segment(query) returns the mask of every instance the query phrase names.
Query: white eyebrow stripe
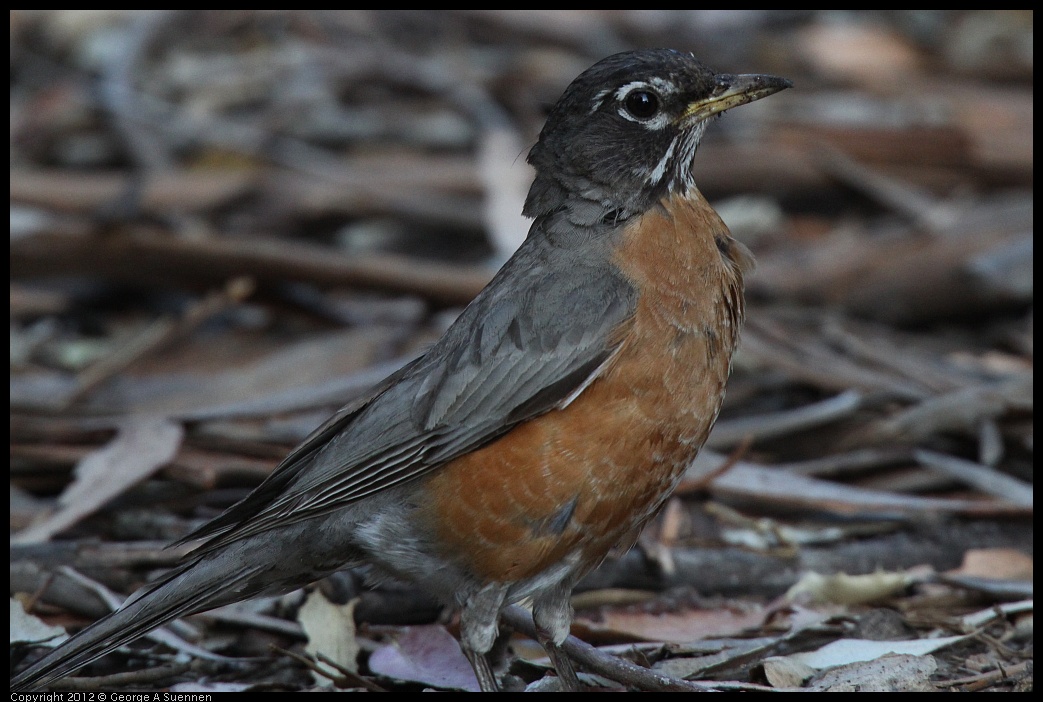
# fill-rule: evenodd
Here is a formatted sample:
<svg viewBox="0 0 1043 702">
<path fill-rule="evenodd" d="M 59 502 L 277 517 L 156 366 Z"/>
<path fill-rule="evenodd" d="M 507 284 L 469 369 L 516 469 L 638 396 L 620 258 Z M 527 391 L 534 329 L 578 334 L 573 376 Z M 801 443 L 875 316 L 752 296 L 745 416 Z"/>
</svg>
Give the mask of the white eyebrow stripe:
<svg viewBox="0 0 1043 702">
<path fill-rule="evenodd" d="M 662 94 L 667 95 L 678 92 L 677 86 L 672 82 L 666 79 L 659 77 L 654 77 L 649 80 L 650 84 L 662 93 Z"/>
<path fill-rule="evenodd" d="M 616 99 L 621 101 L 631 92 L 639 88 L 650 88 L 651 86 L 649 82 L 643 81 L 634 81 L 624 85 L 617 89 L 615 95 Z"/>
<path fill-rule="evenodd" d="M 598 92 L 594 97 L 591 104 L 591 108 L 588 114 L 593 114 L 600 108 L 604 101 L 604 99 L 612 90 L 606 89 Z"/>
<path fill-rule="evenodd" d="M 616 99 L 621 100 L 625 98 L 629 93 L 638 88 L 649 88 L 661 95 L 669 95 L 677 92 L 677 86 L 669 80 L 658 77 L 653 77 L 647 80 L 643 80 L 633 81 L 622 86 L 616 90 L 615 95 Z"/>
</svg>

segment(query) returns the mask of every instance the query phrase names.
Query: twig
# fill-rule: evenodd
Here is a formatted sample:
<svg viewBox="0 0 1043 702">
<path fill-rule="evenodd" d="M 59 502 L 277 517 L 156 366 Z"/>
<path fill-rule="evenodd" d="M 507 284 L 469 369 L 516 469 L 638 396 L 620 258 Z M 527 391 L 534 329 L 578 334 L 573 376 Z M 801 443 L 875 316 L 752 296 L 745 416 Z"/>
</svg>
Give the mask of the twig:
<svg viewBox="0 0 1043 702">
<path fill-rule="evenodd" d="M 253 293 L 254 283 L 246 278 L 237 278 L 228 282 L 221 291 L 212 293 L 188 309 L 180 319 L 160 319 L 146 327 L 137 337 L 88 368 L 79 376 L 76 390 L 66 400 L 66 407 L 73 405 L 98 386 L 128 368 L 141 359 L 187 334 L 211 317 L 241 302 Z"/>
<path fill-rule="evenodd" d="M 571 659 L 585 669 L 626 685 L 647 691 L 664 692 L 705 692 L 713 690 L 713 686 L 676 679 L 653 671 L 612 655 L 603 652 L 575 637 L 570 635 L 562 645 L 565 652 Z M 514 605 L 505 609 L 502 616 L 506 623 L 517 630 L 532 638 L 536 638 L 536 630 L 530 614 L 520 607 Z"/>
<path fill-rule="evenodd" d="M 185 673 L 190 669 L 191 663 L 174 663 L 164 666 L 154 666 L 139 670 L 94 677 L 69 677 L 63 678 L 50 684 L 49 688 L 78 692 L 107 691 L 129 687 L 139 687 L 155 684 Z"/>
<path fill-rule="evenodd" d="M 809 429 L 850 416 L 861 407 L 863 399 L 862 394 L 857 391 L 850 390 L 823 401 L 790 410 L 718 422 L 707 441 L 706 445 L 712 448 L 719 448 L 732 445 L 747 437 L 753 440 L 771 438 Z"/>
<path fill-rule="evenodd" d="M 183 239 L 161 236 L 151 231 L 135 230 L 126 235 L 101 238 L 82 232 L 55 231 L 11 242 L 11 269 L 18 278 L 86 273 L 94 276 L 156 284 L 157 280 L 214 284 L 238 275 L 248 276 L 260 283 L 283 282 L 291 280 L 325 286 L 355 286 L 418 294 L 441 303 L 458 304 L 469 302 L 490 280 L 493 271 L 474 265 L 456 265 L 389 254 L 346 255 L 317 246 L 257 237 L 237 239 Z"/>
<path fill-rule="evenodd" d="M 705 489 L 714 481 L 740 462 L 745 457 L 753 443 L 753 437 L 748 435 L 741 439 L 738 445 L 718 466 L 709 470 L 696 472 L 691 470 L 687 471 L 675 490 L 675 495 L 691 494 Z"/>
<path fill-rule="evenodd" d="M 966 686 L 964 691 L 969 692 L 978 691 L 999 683 L 1008 682 L 1015 682 L 1031 674 L 1033 670 L 1033 661 L 1029 660 L 1010 666 L 998 666 L 997 669 L 976 675 L 960 678 L 935 682 L 935 686 L 941 689 L 958 686 Z"/>
<path fill-rule="evenodd" d="M 997 417 L 1013 408 L 1022 408 L 1032 411 L 1032 378 L 1031 373 L 997 383 L 987 383 L 963 388 L 924 400 L 913 406 L 887 418 L 868 425 L 851 437 L 851 441 L 871 441 L 875 443 L 890 443 L 896 440 L 908 442 L 914 442 L 926 439 L 940 432 L 962 431 L 976 436 L 980 421 Z"/>
<path fill-rule="evenodd" d="M 824 481 L 790 473 L 782 473 L 773 469 L 746 462 L 742 462 L 713 482 L 710 494 L 728 499 L 754 500 L 777 507 L 829 510 L 844 513 L 856 513 L 913 514 L 925 511 L 983 516 L 988 515 L 1024 516 L 1032 513 L 1030 507 L 1004 502 L 926 497 L 897 494 L 882 490 L 866 489 Z M 701 456 L 694 462 L 697 467 L 701 460 L 714 460 L 713 453 L 705 458 Z"/>
<path fill-rule="evenodd" d="M 828 143 L 822 142 L 813 153 L 815 161 L 830 174 L 865 193 L 879 202 L 912 219 L 916 224 L 930 230 L 940 230 L 951 226 L 957 218 L 957 208 L 947 203 L 940 202 L 927 189 L 895 179 L 863 164 Z"/>
<path fill-rule="evenodd" d="M 781 464 L 776 464 L 776 468 L 797 474 L 823 478 L 840 477 L 865 472 L 872 469 L 890 465 L 907 464 L 912 461 L 912 450 L 904 447 L 876 447 L 835 454 L 827 455 L 820 458 Z"/>
<path fill-rule="evenodd" d="M 332 660 L 323 653 L 318 653 L 317 655 L 320 662 L 325 663 L 334 668 L 346 678 L 354 682 L 372 692 L 387 692 L 386 689 L 362 676 L 349 670 L 340 664 Z"/>
<path fill-rule="evenodd" d="M 307 656 L 270 644 L 270 650 L 290 658 L 300 663 L 317 675 L 327 678 L 338 688 L 361 687 L 371 692 L 387 692 L 388 690 L 330 660 L 331 659 L 319 653 L 319 663 Z M 340 675 L 335 675 L 319 664 L 320 661 L 334 668 Z"/>
<path fill-rule="evenodd" d="M 748 318 L 743 334 L 742 352 L 755 356 L 766 367 L 782 370 L 794 379 L 804 381 L 822 389 L 843 391 L 853 388 L 868 392 L 881 391 L 908 400 L 920 399 L 927 395 L 926 389 L 920 386 L 858 363 L 833 349 L 811 336 L 789 328 L 778 320 L 770 320 L 761 315 Z"/>
<path fill-rule="evenodd" d="M 914 454 L 915 459 L 921 464 L 978 489 L 990 495 L 1001 498 L 1016 505 L 1033 507 L 1033 486 L 989 467 L 954 457 L 926 450 L 916 450 Z"/>
</svg>

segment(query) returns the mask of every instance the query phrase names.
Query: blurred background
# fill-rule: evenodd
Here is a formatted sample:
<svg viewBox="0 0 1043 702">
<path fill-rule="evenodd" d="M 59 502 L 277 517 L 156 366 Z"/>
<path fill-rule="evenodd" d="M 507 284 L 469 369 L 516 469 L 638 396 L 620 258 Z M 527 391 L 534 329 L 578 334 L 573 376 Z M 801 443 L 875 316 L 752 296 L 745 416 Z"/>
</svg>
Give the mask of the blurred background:
<svg viewBox="0 0 1043 702">
<path fill-rule="evenodd" d="M 438 336 L 524 238 L 529 223 L 519 214 L 532 175 L 524 159 L 554 101 L 577 74 L 608 54 L 642 46 L 690 51 L 720 72 L 773 73 L 793 80 L 796 88 L 728 114 L 708 129 L 694 167 L 698 186 L 759 261 L 748 283 L 748 321 L 724 411 L 704 455 L 637 550 L 610 562 L 584 584 L 584 605 L 599 614 L 576 633 L 606 643 L 719 637 L 766 624 L 765 604 L 797 585 L 803 573 L 901 573 L 900 587 L 844 607 L 849 620 L 885 606 L 915 633 L 925 606 L 949 623 L 973 610 L 1031 598 L 1032 436 L 1033 13 L 1029 11 L 11 11 L 11 486 L 12 590 L 51 623 L 77 624 L 105 612 L 104 598 L 60 567 L 125 593 L 180 554 L 160 547 L 246 494 L 328 414 L 413 357 Z M 434 621 L 439 608 L 408 590 L 373 593 L 352 576 L 325 586 L 332 601 L 358 600 L 350 619 L 370 627 L 365 652 L 406 630 L 389 627 Z M 994 622 L 1007 646 L 938 661 L 932 683 L 1024 664 L 1013 614 Z M 697 628 L 707 597 L 741 598 L 743 616 Z M 303 634 L 270 623 L 259 640 L 291 647 Z M 225 633 L 220 641 L 236 655 L 268 653 Z M 746 663 L 720 674 L 770 685 Z M 277 602 L 263 616 L 292 616 L 297 603 Z M 1025 684 L 999 675 L 990 685 Z M 607 593 L 644 593 L 618 602 Z"/>
</svg>

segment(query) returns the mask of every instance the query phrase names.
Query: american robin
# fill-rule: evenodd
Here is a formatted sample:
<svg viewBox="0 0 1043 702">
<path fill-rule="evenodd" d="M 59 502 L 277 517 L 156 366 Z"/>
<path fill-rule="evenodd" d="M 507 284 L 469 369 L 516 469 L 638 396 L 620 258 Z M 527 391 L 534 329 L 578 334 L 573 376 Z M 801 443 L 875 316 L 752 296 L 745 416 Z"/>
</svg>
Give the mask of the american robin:
<svg viewBox="0 0 1043 702">
<path fill-rule="evenodd" d="M 537 171 L 522 212 L 534 220 L 524 244 L 427 353 L 386 379 L 367 396 L 341 409 L 289 455 L 253 493 L 183 540 L 207 539 L 177 568 L 132 596 L 123 607 L 72 637 L 11 680 L 14 687 L 48 684 L 174 618 L 249 598 L 287 592 L 348 566 L 368 563 L 377 573 L 415 582 L 460 610 L 461 645 L 484 691 L 498 687 L 486 655 L 496 639 L 501 608 L 524 599 L 532 600 L 534 624 L 565 688 L 579 689 L 573 666 L 560 647 L 571 629 L 571 588 L 615 546 L 632 540 L 663 503 L 709 433 L 721 405 L 744 312 L 743 277 L 752 260 L 694 185 L 690 166 L 710 117 L 790 87 L 791 82 L 774 76 L 717 74 L 685 52 L 644 50 L 611 55 L 581 74 L 558 100 L 527 159 Z"/>
</svg>

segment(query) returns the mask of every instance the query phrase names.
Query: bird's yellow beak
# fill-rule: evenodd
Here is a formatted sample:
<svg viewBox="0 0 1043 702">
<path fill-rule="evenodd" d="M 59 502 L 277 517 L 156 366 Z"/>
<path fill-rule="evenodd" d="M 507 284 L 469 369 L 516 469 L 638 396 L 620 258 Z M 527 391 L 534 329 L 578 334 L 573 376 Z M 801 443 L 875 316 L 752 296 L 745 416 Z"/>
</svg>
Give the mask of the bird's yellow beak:
<svg viewBox="0 0 1043 702">
<path fill-rule="evenodd" d="M 691 103 L 680 117 L 680 123 L 692 124 L 734 107 L 755 101 L 791 87 L 791 80 L 769 75 L 753 74 L 730 75 L 726 74 L 715 75 L 716 86 L 714 93 L 708 97 Z"/>
</svg>

